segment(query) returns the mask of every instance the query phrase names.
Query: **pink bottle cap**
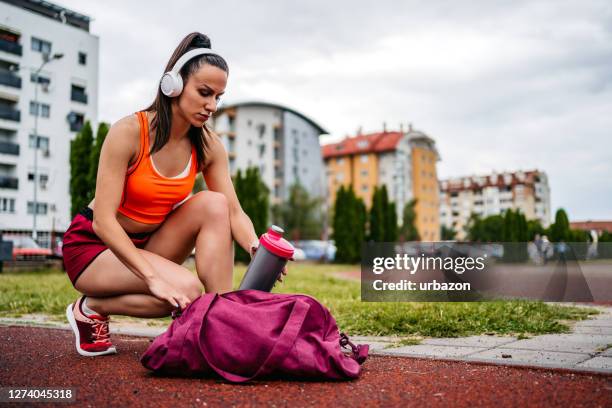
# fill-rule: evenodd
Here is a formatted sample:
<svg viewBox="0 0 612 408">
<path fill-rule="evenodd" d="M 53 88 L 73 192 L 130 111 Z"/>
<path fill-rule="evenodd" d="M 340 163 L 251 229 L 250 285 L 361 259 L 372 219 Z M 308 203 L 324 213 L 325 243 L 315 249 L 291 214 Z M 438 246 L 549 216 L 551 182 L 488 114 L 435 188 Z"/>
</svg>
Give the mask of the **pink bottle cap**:
<svg viewBox="0 0 612 408">
<path fill-rule="evenodd" d="M 280 257 L 288 259 L 292 259 L 294 252 L 294 247 L 286 240 L 282 236 L 284 230 L 278 226 L 272 225 L 267 232 L 260 237 L 260 244 L 264 246 L 268 251 Z"/>
</svg>

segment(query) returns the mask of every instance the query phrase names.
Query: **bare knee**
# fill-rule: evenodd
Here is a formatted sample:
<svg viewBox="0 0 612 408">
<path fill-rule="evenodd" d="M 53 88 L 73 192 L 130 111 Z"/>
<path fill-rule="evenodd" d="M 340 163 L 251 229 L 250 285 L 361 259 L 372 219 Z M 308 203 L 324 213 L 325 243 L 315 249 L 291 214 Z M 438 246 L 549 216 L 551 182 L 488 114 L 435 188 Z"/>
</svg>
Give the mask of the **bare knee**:
<svg viewBox="0 0 612 408">
<path fill-rule="evenodd" d="M 198 193 L 189 200 L 193 200 L 198 212 L 198 216 L 203 218 L 204 222 L 225 222 L 229 223 L 229 205 L 227 199 L 224 194 L 218 192 L 208 191 L 204 191 Z"/>
<path fill-rule="evenodd" d="M 181 281 L 178 285 L 183 293 L 189 298 L 190 302 L 192 302 L 202 295 L 203 290 L 203 286 L 199 279 L 194 275 L 190 273 L 183 279 Z"/>
</svg>

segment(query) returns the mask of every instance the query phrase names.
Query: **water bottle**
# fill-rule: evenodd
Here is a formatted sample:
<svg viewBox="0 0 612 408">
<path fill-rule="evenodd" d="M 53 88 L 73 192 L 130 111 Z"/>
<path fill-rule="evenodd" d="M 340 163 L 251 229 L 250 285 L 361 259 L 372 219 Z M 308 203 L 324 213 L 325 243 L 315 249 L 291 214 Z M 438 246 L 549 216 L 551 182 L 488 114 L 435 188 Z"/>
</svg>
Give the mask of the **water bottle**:
<svg viewBox="0 0 612 408">
<path fill-rule="evenodd" d="M 278 226 L 272 225 L 266 233 L 262 234 L 259 241 L 259 246 L 249 265 L 240 285 L 238 290 L 253 289 L 270 292 L 286 264 L 288 260 L 293 260 L 294 248 L 289 242 L 282 237 L 284 230 Z"/>
</svg>

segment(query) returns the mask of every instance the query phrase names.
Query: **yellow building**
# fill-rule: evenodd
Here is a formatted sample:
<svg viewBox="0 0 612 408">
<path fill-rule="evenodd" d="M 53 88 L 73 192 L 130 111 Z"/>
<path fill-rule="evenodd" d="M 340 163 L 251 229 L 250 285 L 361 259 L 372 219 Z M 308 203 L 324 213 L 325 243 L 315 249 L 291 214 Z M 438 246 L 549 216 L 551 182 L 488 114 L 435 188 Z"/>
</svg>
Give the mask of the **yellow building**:
<svg viewBox="0 0 612 408">
<path fill-rule="evenodd" d="M 410 127 L 408 132 L 386 132 L 367 134 L 360 134 L 354 137 L 348 137 L 340 142 L 323 146 L 322 155 L 325 163 L 328 192 L 328 203 L 331 207 L 335 201 L 337 191 L 340 187 L 352 185 L 357 196 L 363 199 L 369 209 L 371 204 L 374 187 L 386 185 L 390 200 L 396 203 L 398 219 L 401 223 L 404 206 L 413 198 L 417 199 L 416 211 L 417 217 L 416 226 L 423 241 L 436 241 L 440 239 L 439 202 L 436 162 L 440 159 L 433 140 L 422 132 L 414 131 Z"/>
</svg>

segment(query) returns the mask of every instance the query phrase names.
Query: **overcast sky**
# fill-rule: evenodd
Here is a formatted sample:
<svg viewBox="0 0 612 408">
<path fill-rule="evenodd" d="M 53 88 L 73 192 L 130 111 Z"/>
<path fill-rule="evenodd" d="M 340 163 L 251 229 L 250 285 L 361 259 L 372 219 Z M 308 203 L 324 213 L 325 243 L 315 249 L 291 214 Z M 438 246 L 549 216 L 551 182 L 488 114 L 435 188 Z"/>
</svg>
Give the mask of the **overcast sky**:
<svg viewBox="0 0 612 408">
<path fill-rule="evenodd" d="M 606 0 L 548 1 L 307 1 L 303 2 L 273 1 L 107 1 L 57 0 L 59 4 L 92 17 L 91 32 L 100 37 L 99 119 L 111 122 L 146 106 L 152 99 L 167 59 L 182 37 L 193 30 L 206 33 L 231 66 L 225 103 L 249 100 L 271 101 L 291 107 L 312 118 L 332 135 L 323 141 L 338 139 L 362 127 L 364 132 L 381 131 L 384 121 L 391 131 L 409 122 L 435 139 L 441 155 L 438 170 L 441 178 L 488 173 L 492 171 L 541 169 L 548 174 L 552 193 L 552 208 L 565 207 L 572 220 L 612 219 L 612 2 Z"/>
</svg>

